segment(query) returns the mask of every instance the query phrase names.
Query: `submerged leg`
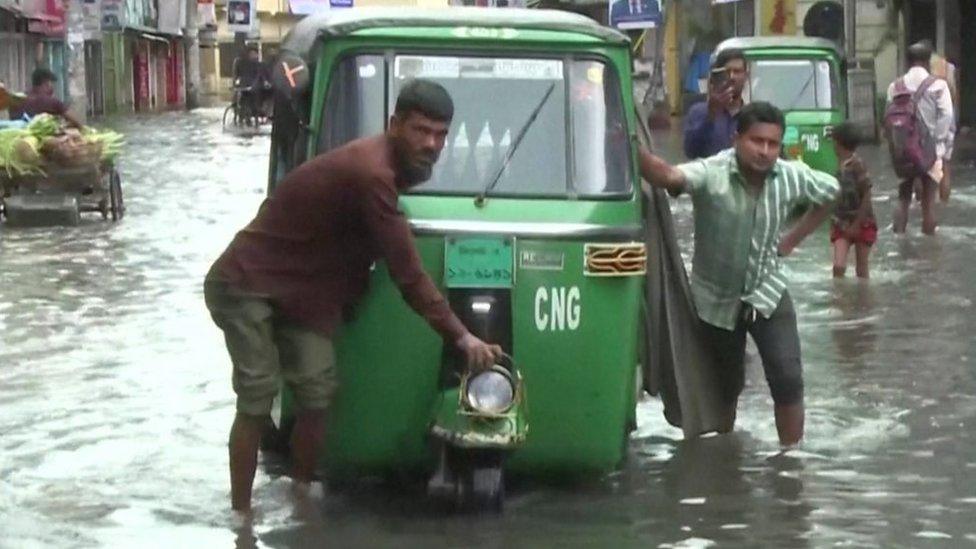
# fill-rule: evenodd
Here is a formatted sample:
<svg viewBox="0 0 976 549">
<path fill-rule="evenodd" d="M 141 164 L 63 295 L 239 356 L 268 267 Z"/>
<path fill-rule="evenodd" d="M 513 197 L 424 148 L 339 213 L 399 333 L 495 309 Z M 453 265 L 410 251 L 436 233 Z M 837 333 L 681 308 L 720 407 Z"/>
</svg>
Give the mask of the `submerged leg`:
<svg viewBox="0 0 976 549">
<path fill-rule="evenodd" d="M 723 422 L 717 429 L 721 433 L 731 432 L 734 428 L 738 399 L 744 387 L 745 379 L 745 371 L 744 360 L 746 331 L 741 322 L 731 331 L 702 322 L 701 327 L 703 338 L 711 356 L 711 366 L 715 369 L 712 373 L 715 377 L 717 394 L 709 396 L 720 400 L 726 411 L 722 418 Z"/>
<path fill-rule="evenodd" d="M 936 230 L 937 222 L 935 212 L 935 206 L 937 190 L 937 184 L 930 179 L 925 178 L 922 183 L 921 201 L 922 215 L 922 232 L 927 235 L 934 235 Z"/>
<path fill-rule="evenodd" d="M 233 509 L 239 511 L 249 511 L 251 507 L 252 488 L 256 470 L 258 450 L 260 445 L 261 436 L 266 423 L 266 418 L 262 417 L 249 416 L 238 413 L 231 428 L 229 443 L 229 453 L 231 484 L 231 501 Z"/>
<path fill-rule="evenodd" d="M 856 271 L 857 277 L 864 279 L 869 279 L 869 257 L 871 249 L 870 245 L 862 243 L 857 243 L 855 248 L 856 260 Z"/>
<path fill-rule="evenodd" d="M 318 453 L 323 438 L 324 428 L 324 410 L 311 410 L 298 413 L 292 435 L 291 443 L 293 466 L 293 477 L 295 481 L 308 483 L 314 480 Z"/>
<path fill-rule="evenodd" d="M 802 440 L 804 432 L 805 415 L 804 406 L 802 402 L 788 405 L 775 405 L 774 410 L 777 432 L 781 446 L 786 447 L 794 446 Z"/>
<path fill-rule="evenodd" d="M 914 189 L 914 180 L 904 181 L 899 184 L 898 201 L 893 212 L 893 232 L 898 233 L 904 233 L 906 229 L 907 225 L 910 207 Z"/>
<path fill-rule="evenodd" d="M 839 238 L 834 241 L 833 268 L 833 278 L 841 278 L 845 276 L 847 262 L 850 243 L 844 238 Z"/>
<path fill-rule="evenodd" d="M 760 353 L 765 374 L 775 406 L 774 410 L 777 429 L 781 445 L 785 447 L 795 445 L 802 439 L 804 429 L 803 382 L 800 343 L 797 329 L 796 314 L 789 293 L 784 291 L 777 308 L 769 318 L 759 318 L 748 328 Z"/>
</svg>

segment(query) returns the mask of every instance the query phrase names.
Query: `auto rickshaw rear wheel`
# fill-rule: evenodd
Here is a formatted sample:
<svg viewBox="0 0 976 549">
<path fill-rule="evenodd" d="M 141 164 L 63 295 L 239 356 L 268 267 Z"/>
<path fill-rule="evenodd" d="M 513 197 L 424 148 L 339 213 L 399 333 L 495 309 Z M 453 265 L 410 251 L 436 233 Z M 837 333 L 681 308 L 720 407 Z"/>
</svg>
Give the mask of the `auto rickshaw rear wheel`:
<svg viewBox="0 0 976 549">
<path fill-rule="evenodd" d="M 262 451 L 275 453 L 284 456 L 290 455 L 290 440 L 294 425 L 294 417 L 288 417 L 281 422 L 281 424 L 276 424 L 273 420 L 269 420 L 268 425 L 261 439 L 261 443 L 260 447 Z"/>
</svg>

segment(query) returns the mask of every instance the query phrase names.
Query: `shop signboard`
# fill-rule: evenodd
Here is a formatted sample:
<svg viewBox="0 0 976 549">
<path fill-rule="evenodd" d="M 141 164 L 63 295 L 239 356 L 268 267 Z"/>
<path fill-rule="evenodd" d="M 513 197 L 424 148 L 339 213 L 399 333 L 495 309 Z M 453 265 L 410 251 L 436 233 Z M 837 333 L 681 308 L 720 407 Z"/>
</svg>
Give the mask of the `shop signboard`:
<svg viewBox="0 0 976 549">
<path fill-rule="evenodd" d="M 217 28 L 216 8 L 214 0 L 198 0 L 197 6 L 198 12 L 198 24 L 202 27 Z"/>
<path fill-rule="evenodd" d="M 505 8 L 509 7 L 514 8 L 526 8 L 526 0 L 450 0 L 449 4 L 452 6 L 463 6 L 486 7 Z"/>
<path fill-rule="evenodd" d="M 256 0 L 229 0 L 227 4 L 227 20 L 229 31 L 236 33 L 250 33 L 256 29 L 257 14 L 256 13 Z"/>
<path fill-rule="evenodd" d="M 765 0 L 761 2 L 761 26 L 759 34 L 764 35 L 797 35 L 796 19 L 797 0 Z"/>
<path fill-rule="evenodd" d="M 157 27 L 161 32 L 173 35 L 182 35 L 182 29 L 186 26 L 185 15 L 186 2 L 159 2 L 157 10 Z"/>
<path fill-rule="evenodd" d="M 610 26 L 622 29 L 639 29 L 659 27 L 663 22 L 661 0 L 610 0 L 609 5 L 609 16 Z"/>
<path fill-rule="evenodd" d="M 117 32 L 123 30 L 127 22 L 125 0 L 101 0 L 101 32 Z"/>
<path fill-rule="evenodd" d="M 101 25 L 102 21 L 101 6 L 101 0 L 83 0 L 81 5 L 83 21 L 83 32 L 85 40 L 101 40 Z"/>
<path fill-rule="evenodd" d="M 331 9 L 344 8 L 350 8 L 354 7 L 354 0 L 290 0 L 289 5 L 291 12 L 298 15 L 308 15 L 327 11 Z"/>
</svg>

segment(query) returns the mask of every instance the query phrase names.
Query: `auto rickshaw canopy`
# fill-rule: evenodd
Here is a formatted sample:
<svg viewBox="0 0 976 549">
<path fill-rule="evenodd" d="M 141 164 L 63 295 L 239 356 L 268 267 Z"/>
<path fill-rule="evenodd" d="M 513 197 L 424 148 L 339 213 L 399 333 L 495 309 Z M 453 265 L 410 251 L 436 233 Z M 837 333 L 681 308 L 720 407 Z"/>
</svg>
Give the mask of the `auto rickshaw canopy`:
<svg viewBox="0 0 976 549">
<path fill-rule="evenodd" d="M 824 38 L 796 36 L 777 36 L 775 37 L 736 37 L 722 41 L 716 48 L 711 60 L 713 64 L 718 54 L 725 50 L 733 49 L 750 50 L 822 50 L 835 54 L 838 58 L 843 59 L 844 53 L 841 47 L 835 42 Z"/>
<path fill-rule="evenodd" d="M 499 9 L 487 9 L 474 7 L 422 8 L 363 7 L 352 10 L 332 10 L 307 17 L 299 22 L 289 33 L 283 42 L 282 49 L 299 56 L 308 64 L 314 61 L 311 57 L 317 44 L 330 38 L 350 35 L 362 30 L 389 28 L 496 28 L 522 30 L 568 32 L 580 34 L 612 44 L 627 44 L 631 41 L 626 35 L 616 30 L 606 27 L 587 17 L 563 11 L 513 8 Z"/>
</svg>

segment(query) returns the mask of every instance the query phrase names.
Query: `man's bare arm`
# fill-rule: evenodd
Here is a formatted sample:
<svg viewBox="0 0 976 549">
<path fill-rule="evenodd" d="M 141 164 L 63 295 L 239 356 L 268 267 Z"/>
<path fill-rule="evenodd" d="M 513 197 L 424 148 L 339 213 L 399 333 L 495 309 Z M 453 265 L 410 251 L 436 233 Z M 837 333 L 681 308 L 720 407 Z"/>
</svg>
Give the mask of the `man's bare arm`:
<svg viewBox="0 0 976 549">
<path fill-rule="evenodd" d="M 653 154 L 643 146 L 639 146 L 638 149 L 639 168 L 641 176 L 650 183 L 654 187 L 662 188 L 674 193 L 678 192 L 684 189 L 686 182 L 686 178 L 682 172 L 669 164 L 661 158 Z"/>
<path fill-rule="evenodd" d="M 832 201 L 815 207 L 806 213 L 782 238 L 779 245 L 778 252 L 780 256 L 787 256 L 810 234 L 820 226 L 831 213 L 834 205 Z"/>
<path fill-rule="evenodd" d="M 84 124 L 80 122 L 81 121 L 70 112 L 71 111 L 66 110 L 62 115 L 69 127 L 80 129 L 84 127 Z"/>
</svg>

